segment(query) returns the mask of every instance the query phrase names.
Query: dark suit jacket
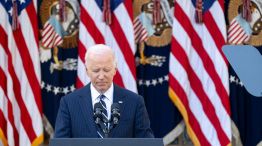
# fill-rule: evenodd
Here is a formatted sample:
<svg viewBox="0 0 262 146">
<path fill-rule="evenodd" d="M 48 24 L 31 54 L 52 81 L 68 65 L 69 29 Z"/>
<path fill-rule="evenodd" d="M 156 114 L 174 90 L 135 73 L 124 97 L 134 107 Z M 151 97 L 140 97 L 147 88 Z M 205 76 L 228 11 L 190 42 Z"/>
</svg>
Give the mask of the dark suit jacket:
<svg viewBox="0 0 262 146">
<path fill-rule="evenodd" d="M 60 102 L 60 106 L 57 117 L 55 128 L 55 138 L 78 137 L 97 138 L 97 128 L 93 118 L 93 111 L 91 95 L 90 87 L 90 83 L 82 88 L 78 90 L 63 97 Z M 125 138 L 137 137 L 138 138 L 154 137 L 151 129 L 150 128 L 150 123 L 148 115 L 145 106 L 144 101 L 142 97 L 128 90 L 119 87 L 114 84 L 113 103 L 122 101 L 122 105 L 120 102 L 120 113 L 121 115 L 119 123 L 110 133 L 110 137 Z"/>
</svg>

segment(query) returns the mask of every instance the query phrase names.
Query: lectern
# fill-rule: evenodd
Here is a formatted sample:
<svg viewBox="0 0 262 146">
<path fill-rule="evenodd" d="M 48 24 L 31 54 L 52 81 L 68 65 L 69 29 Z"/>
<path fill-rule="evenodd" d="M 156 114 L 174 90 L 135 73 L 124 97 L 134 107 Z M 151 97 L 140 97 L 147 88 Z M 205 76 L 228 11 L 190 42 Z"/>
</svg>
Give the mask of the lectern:
<svg viewBox="0 0 262 146">
<path fill-rule="evenodd" d="M 49 146 L 163 146 L 163 139 L 159 138 L 53 138 L 55 139 L 51 139 L 50 142 Z"/>
</svg>

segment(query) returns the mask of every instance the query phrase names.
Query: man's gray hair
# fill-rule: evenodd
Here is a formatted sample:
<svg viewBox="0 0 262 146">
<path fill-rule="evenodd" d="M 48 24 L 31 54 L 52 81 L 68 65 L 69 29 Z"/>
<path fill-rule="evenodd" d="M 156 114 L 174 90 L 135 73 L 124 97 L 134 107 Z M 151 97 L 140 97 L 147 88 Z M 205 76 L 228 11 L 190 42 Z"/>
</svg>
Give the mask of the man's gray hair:
<svg viewBox="0 0 262 146">
<path fill-rule="evenodd" d="M 113 62 L 116 69 L 117 67 L 117 60 L 114 50 L 110 47 L 106 45 L 102 44 L 96 44 L 96 45 L 89 47 L 86 52 L 85 57 L 85 62 L 86 68 L 88 64 L 88 60 L 90 56 L 90 53 L 93 52 L 97 54 L 101 54 L 105 52 L 106 51 L 110 51 L 112 53 L 113 57 Z"/>
</svg>

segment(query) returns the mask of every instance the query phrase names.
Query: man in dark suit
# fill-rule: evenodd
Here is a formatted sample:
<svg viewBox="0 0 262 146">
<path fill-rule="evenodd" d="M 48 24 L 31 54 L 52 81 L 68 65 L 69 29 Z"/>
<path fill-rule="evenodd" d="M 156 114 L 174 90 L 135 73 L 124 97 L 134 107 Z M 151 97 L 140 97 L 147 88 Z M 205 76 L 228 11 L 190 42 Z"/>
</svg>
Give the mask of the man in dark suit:
<svg viewBox="0 0 262 146">
<path fill-rule="evenodd" d="M 113 78 L 116 73 L 117 62 L 113 51 L 110 47 L 100 44 L 89 48 L 85 56 L 87 74 L 92 82 L 84 87 L 65 96 L 61 99 L 60 106 L 57 117 L 55 128 L 55 138 L 74 137 L 82 137 L 95 138 L 104 136 L 100 127 L 96 125 L 93 117 L 94 113 L 94 107 L 95 103 L 101 103 L 103 106 L 105 114 L 103 116 L 110 120 L 111 112 L 111 107 L 112 103 L 118 103 L 120 106 L 120 117 L 119 124 L 109 132 L 109 137 L 126 138 L 136 137 L 139 138 L 154 137 L 151 129 L 148 115 L 145 106 L 143 98 L 137 94 L 113 84 Z"/>
</svg>

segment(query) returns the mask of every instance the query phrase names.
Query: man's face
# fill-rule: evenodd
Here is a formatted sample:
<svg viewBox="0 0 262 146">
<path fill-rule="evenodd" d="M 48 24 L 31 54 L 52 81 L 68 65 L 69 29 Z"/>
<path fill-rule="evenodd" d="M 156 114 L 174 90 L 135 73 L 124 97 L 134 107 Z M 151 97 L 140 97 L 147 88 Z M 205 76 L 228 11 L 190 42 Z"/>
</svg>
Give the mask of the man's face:
<svg viewBox="0 0 262 146">
<path fill-rule="evenodd" d="M 111 85 L 113 81 L 113 78 L 116 72 L 116 68 L 114 64 L 113 55 L 109 54 L 99 54 L 91 53 L 87 65 L 87 74 L 89 77 L 93 85 L 96 89 L 98 92 L 103 93 L 107 91 Z"/>
</svg>

